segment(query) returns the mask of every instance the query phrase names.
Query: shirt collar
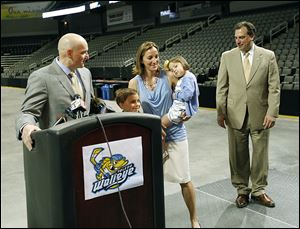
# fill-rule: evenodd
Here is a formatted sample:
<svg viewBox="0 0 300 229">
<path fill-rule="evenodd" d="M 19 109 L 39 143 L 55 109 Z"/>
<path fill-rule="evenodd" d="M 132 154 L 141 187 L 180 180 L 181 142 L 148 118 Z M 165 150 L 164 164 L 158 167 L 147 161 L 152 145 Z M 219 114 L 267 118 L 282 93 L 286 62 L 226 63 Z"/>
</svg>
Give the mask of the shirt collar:
<svg viewBox="0 0 300 229">
<path fill-rule="evenodd" d="M 69 75 L 71 71 L 70 69 L 60 62 L 58 57 L 56 57 L 56 60 L 55 58 L 57 64 L 58 64 L 61 69 L 63 70 L 66 75 Z"/>
<path fill-rule="evenodd" d="M 255 46 L 253 42 L 251 49 L 247 52 L 249 52 L 249 56 L 250 58 L 253 57 L 254 53 L 254 46 Z M 240 54 L 241 53 L 242 58 L 246 58 L 245 57 L 246 52 L 245 55 L 241 50 Z"/>
</svg>

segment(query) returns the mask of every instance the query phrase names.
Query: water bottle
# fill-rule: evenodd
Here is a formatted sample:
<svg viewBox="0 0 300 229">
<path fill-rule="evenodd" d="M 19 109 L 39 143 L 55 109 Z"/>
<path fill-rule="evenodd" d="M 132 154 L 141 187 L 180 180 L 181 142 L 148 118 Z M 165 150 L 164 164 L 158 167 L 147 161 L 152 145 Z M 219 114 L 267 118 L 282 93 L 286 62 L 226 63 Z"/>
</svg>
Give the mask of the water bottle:
<svg viewBox="0 0 300 229">
<path fill-rule="evenodd" d="M 102 99 L 107 100 L 109 99 L 109 85 L 108 84 L 104 84 L 101 88 L 102 94 Z"/>
</svg>

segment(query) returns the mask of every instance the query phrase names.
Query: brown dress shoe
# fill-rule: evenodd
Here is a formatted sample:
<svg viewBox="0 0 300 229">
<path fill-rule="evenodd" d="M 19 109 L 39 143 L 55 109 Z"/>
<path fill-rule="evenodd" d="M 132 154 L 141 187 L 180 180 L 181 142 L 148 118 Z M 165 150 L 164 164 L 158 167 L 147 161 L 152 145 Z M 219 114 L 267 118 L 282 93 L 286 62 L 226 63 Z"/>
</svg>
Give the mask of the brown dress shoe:
<svg viewBox="0 0 300 229">
<path fill-rule="evenodd" d="M 267 207 L 275 207 L 275 202 L 265 193 L 258 196 L 255 196 L 251 195 L 251 199 L 258 203 Z"/>
<path fill-rule="evenodd" d="M 248 195 L 244 194 L 238 194 L 238 195 L 235 202 L 236 202 L 236 205 L 238 208 L 242 208 L 247 206 L 249 202 L 249 198 Z"/>
</svg>

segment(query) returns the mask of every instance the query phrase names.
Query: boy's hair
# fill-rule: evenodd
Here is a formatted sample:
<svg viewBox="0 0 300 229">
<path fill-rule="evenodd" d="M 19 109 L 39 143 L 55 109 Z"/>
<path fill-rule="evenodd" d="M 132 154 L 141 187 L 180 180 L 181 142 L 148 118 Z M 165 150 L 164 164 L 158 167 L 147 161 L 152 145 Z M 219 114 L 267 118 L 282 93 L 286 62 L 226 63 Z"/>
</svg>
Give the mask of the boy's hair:
<svg viewBox="0 0 300 229">
<path fill-rule="evenodd" d="M 170 59 L 165 61 L 164 64 L 164 70 L 169 71 L 170 71 L 169 64 L 172 63 L 181 63 L 182 65 L 184 70 L 189 70 L 190 68 L 190 66 L 187 61 L 183 57 L 178 55 L 178 56 L 173 57 Z"/>
<path fill-rule="evenodd" d="M 118 89 L 115 93 L 116 97 L 115 98 L 117 104 L 120 105 L 120 103 L 124 103 L 129 96 L 133 95 L 138 94 L 136 90 L 131 88 L 122 88 Z"/>
</svg>

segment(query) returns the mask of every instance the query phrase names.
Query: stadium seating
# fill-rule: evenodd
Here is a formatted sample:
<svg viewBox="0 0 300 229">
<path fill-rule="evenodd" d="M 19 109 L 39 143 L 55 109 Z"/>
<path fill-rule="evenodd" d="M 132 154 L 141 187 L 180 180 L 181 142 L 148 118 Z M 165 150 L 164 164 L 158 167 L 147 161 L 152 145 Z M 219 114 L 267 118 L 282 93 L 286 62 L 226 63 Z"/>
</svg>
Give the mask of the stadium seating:
<svg viewBox="0 0 300 229">
<path fill-rule="evenodd" d="M 173 24 L 168 24 L 159 26 L 149 25 L 137 29 L 133 29 L 124 33 L 124 31 L 102 34 L 92 34 L 85 36 L 89 44 L 89 49 L 91 57 L 87 63 L 87 67 L 91 68 L 94 78 L 113 79 L 119 78 L 127 80 L 131 78 L 131 72 L 129 69 L 134 61 L 137 48 L 143 42 L 148 40 L 153 41 L 159 45 L 161 62 L 175 55 L 181 55 L 186 58 L 191 67 L 191 71 L 197 76 L 198 83 L 207 85 L 214 86 L 216 81 L 221 53 L 235 47 L 233 36 L 233 25 L 239 21 L 246 20 L 253 22 L 257 28 L 256 43 L 275 52 L 277 59 L 282 83 L 287 84 L 285 81 L 295 74 L 299 74 L 299 23 L 295 18 L 299 17 L 299 11 L 295 7 L 289 8 L 255 13 L 251 12 L 241 15 L 233 15 L 222 18 L 215 15 L 205 18 Z M 52 38 L 51 40 L 44 41 L 43 46 L 27 55 L 18 59 L 12 64 L 5 66 L 4 76 L 26 78 L 34 70 L 49 63 L 57 54 L 57 38 Z M 4 40 L 5 45 L 0 47 L 4 54 L 1 57 L 1 67 L 7 62 L 4 53 L 7 48 L 11 45 L 8 40 Z M 29 48 L 30 41 L 22 40 L 27 43 Z M 41 38 L 35 42 L 40 44 Z M 207 81 L 212 81 L 209 83 L 204 83 Z"/>
</svg>

